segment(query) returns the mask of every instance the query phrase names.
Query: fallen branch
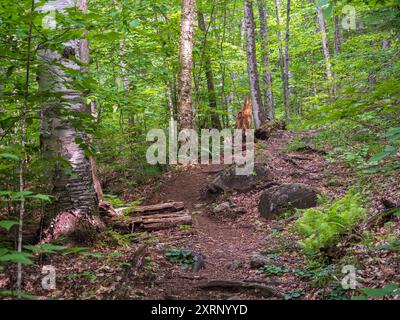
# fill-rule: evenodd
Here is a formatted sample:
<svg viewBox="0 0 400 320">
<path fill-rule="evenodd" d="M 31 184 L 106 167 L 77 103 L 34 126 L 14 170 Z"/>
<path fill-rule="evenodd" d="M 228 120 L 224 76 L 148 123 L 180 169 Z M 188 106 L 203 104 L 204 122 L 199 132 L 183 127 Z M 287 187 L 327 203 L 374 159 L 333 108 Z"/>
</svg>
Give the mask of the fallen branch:
<svg viewBox="0 0 400 320">
<path fill-rule="evenodd" d="M 123 208 L 118 210 L 130 214 L 135 214 L 143 216 L 146 215 L 151 215 L 162 212 L 176 212 L 180 211 L 184 209 L 184 203 L 180 202 L 167 202 L 169 203 L 164 203 L 146 206 L 141 206 L 130 208 Z"/>
<path fill-rule="evenodd" d="M 119 284 L 113 292 L 117 293 L 114 299 L 122 300 L 127 298 L 129 294 L 129 288 L 128 283 L 132 283 L 138 276 L 140 270 L 144 263 L 145 258 L 147 253 L 147 250 L 149 246 L 148 244 L 143 244 L 134 252 L 129 260 L 131 261 L 131 267 L 126 271 Z"/>
<path fill-rule="evenodd" d="M 242 290 L 255 290 L 265 297 L 270 297 L 275 296 L 282 297 L 282 294 L 273 289 L 265 284 L 254 281 L 235 281 L 219 280 L 215 280 L 199 286 L 197 287 L 203 290 L 217 290 L 221 289 Z"/>
<path fill-rule="evenodd" d="M 296 160 L 305 161 L 310 161 L 314 160 L 313 158 L 297 155 L 290 155 L 291 158 Z"/>
<path fill-rule="evenodd" d="M 129 269 L 128 276 L 129 277 L 135 277 L 137 276 L 140 269 L 143 265 L 145 256 L 146 256 L 148 245 L 148 244 L 141 245 L 134 253 L 131 258 L 131 266 L 133 266 Z"/>
<path fill-rule="evenodd" d="M 115 218 L 112 222 L 113 226 L 121 230 L 131 231 L 136 230 L 141 230 L 154 231 L 166 229 L 181 225 L 192 225 L 192 217 L 188 210 L 182 210 L 182 211 L 170 213 L 164 213 L 151 215 L 137 216 L 129 218 Z"/>
</svg>

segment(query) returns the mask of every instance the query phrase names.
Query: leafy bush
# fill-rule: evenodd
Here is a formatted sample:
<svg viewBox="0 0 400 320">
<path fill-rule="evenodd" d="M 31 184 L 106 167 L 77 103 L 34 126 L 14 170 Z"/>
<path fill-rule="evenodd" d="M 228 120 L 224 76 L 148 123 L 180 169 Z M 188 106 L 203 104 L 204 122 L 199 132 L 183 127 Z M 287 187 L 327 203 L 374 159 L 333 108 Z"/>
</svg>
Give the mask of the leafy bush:
<svg viewBox="0 0 400 320">
<path fill-rule="evenodd" d="M 305 293 L 305 291 L 303 290 L 295 290 L 297 291 L 292 291 L 287 293 L 283 296 L 285 300 L 294 300 L 302 297 Z"/>
<path fill-rule="evenodd" d="M 23 264 L 28 265 L 32 264 L 32 260 L 29 258 L 34 257 L 30 254 L 25 252 L 20 252 L 10 249 L 6 247 L 0 247 L 0 271 L 3 269 L 2 264 L 11 263 L 19 263 Z M 1 220 L 0 223 L 0 228 L 4 229 L 8 231 L 14 226 L 19 224 L 19 223 L 15 221 Z"/>
<path fill-rule="evenodd" d="M 286 151 L 290 153 L 291 152 L 295 152 L 303 150 L 307 148 L 307 144 L 305 140 L 300 138 L 297 138 L 290 141 L 286 148 Z"/>
<path fill-rule="evenodd" d="M 384 160 L 386 160 L 391 157 L 398 155 L 400 148 L 400 127 L 394 127 L 389 130 L 384 136 L 389 142 L 386 146 L 384 151 L 373 156 L 370 160 L 371 163 L 380 163 Z M 400 158 L 396 156 L 396 160 L 388 166 L 381 167 L 379 166 L 369 170 L 368 173 L 375 173 L 381 171 L 386 172 L 395 170 L 400 169 Z"/>
<path fill-rule="evenodd" d="M 196 262 L 196 258 L 191 250 L 170 249 L 166 252 L 165 257 L 171 262 L 180 264 L 181 265 L 185 268 L 191 268 L 194 264 Z"/>
<path fill-rule="evenodd" d="M 364 219 L 366 215 L 366 211 L 361 205 L 361 195 L 351 192 L 342 198 L 335 201 L 331 204 L 326 204 L 319 208 L 313 208 L 304 210 L 301 218 L 297 221 L 296 226 L 298 232 L 304 239 L 300 242 L 306 254 L 314 255 L 319 253 L 322 248 L 336 244 L 340 240 L 340 236 L 346 232 L 351 231 L 355 225 Z"/>
<path fill-rule="evenodd" d="M 289 272 L 290 271 L 280 266 L 274 265 L 270 264 L 272 265 L 266 265 L 261 269 L 262 273 L 266 274 L 267 275 L 273 275 L 280 276 L 284 274 Z"/>
<path fill-rule="evenodd" d="M 302 279 L 306 279 L 312 288 L 320 288 L 328 286 L 332 281 L 334 279 L 334 275 L 339 275 L 340 273 L 338 266 L 332 264 L 327 266 L 317 263 L 311 263 L 304 269 L 298 269 L 293 272 Z"/>
</svg>

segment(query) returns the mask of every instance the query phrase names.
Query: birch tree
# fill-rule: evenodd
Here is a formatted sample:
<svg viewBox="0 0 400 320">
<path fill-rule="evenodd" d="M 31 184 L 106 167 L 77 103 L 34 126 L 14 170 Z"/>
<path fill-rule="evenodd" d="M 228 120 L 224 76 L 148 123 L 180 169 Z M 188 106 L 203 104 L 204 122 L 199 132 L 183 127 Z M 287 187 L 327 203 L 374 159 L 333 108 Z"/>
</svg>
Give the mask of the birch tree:
<svg viewBox="0 0 400 320">
<path fill-rule="evenodd" d="M 268 35 L 269 31 L 268 24 L 268 19 L 267 14 L 263 0 L 258 0 L 258 4 L 260 21 L 260 27 L 262 46 L 262 57 L 263 61 L 264 73 L 263 79 L 265 87 L 264 91 L 265 101 L 265 109 L 269 120 L 274 120 L 275 117 L 274 112 L 275 105 L 274 101 L 274 97 L 272 87 L 272 74 L 270 64 L 269 52 L 268 45 Z"/>
<path fill-rule="evenodd" d="M 326 30 L 326 26 L 322 7 L 318 7 L 317 11 L 317 15 L 319 26 L 320 34 L 321 36 L 323 53 L 325 61 L 326 75 L 329 85 L 329 93 L 332 94 L 332 90 L 331 83 L 333 75 L 332 72 L 331 61 L 331 57 L 329 49 L 327 32 Z"/>
<path fill-rule="evenodd" d="M 179 49 L 179 64 L 178 87 L 179 122 L 180 128 L 183 129 L 190 129 L 194 127 L 194 119 L 192 107 L 192 75 L 191 75 L 193 59 L 194 32 L 195 14 L 195 10 L 196 4 L 195 0 L 182 0 L 181 5 L 181 31 Z"/>
<path fill-rule="evenodd" d="M 256 55 L 255 34 L 254 14 L 253 9 L 253 1 L 245 1 L 245 19 L 246 23 L 247 45 L 247 56 L 248 74 L 250 86 L 250 93 L 255 124 L 256 129 L 258 129 L 267 121 L 267 117 L 265 113 L 262 108 L 262 104 L 259 81 L 259 75 L 257 65 Z"/>
<path fill-rule="evenodd" d="M 281 28 L 282 29 L 280 13 L 280 0 L 274 0 L 275 8 L 275 12 L 278 29 L 279 49 L 280 66 L 282 83 L 283 89 L 283 94 L 286 120 L 290 120 L 290 111 L 289 88 L 289 38 L 290 16 L 290 0 L 288 0 L 287 4 L 286 27 L 286 33 L 285 38 L 282 34 Z M 285 49 L 284 51 L 283 44 L 285 42 Z"/>
<path fill-rule="evenodd" d="M 46 98 L 42 105 L 41 145 L 44 159 L 56 164 L 49 169 L 47 174 L 50 191 L 56 200 L 45 218 L 45 225 L 49 225 L 51 220 L 66 212 L 71 214 L 69 221 L 60 221 L 62 233 L 70 233 L 84 225 L 89 228 L 102 226 L 98 213 L 99 196 L 96 191 L 99 187 L 96 176 L 94 162 L 85 152 L 84 144 L 89 142 L 90 138 L 83 128 L 75 127 L 73 121 L 91 113 L 91 107 L 85 103 L 85 97 L 76 87 L 69 73 L 84 73 L 88 70 L 85 66 L 89 61 L 89 45 L 87 39 L 73 39 L 63 44 L 63 50 L 59 52 L 48 49 L 42 49 L 38 54 L 42 65 L 39 77 L 39 87 L 42 93 Z M 60 13 L 67 14 L 67 10 L 75 6 L 75 0 L 57 0 L 47 2 L 47 6 L 38 9 L 42 10 L 55 9 Z M 86 0 L 81 0 L 76 4 L 81 11 L 86 11 L 87 7 Z M 79 65 L 76 61 L 80 61 Z"/>
</svg>

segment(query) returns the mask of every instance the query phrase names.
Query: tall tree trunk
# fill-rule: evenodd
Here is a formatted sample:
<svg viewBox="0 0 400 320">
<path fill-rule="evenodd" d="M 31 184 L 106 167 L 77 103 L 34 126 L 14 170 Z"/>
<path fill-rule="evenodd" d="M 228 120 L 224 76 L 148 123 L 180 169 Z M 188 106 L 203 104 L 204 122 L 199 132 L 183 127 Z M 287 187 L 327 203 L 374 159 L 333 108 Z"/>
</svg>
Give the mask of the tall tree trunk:
<svg viewBox="0 0 400 320">
<path fill-rule="evenodd" d="M 245 16 L 246 22 L 247 44 L 247 52 L 248 72 L 253 113 L 256 129 L 258 129 L 267 121 L 267 117 L 265 113 L 262 108 L 262 103 L 260 91 L 258 70 L 257 67 L 256 53 L 255 38 L 255 27 L 254 20 L 253 5 L 252 1 L 245 1 Z"/>
<path fill-rule="evenodd" d="M 174 122 L 176 119 L 176 111 L 177 107 L 175 103 L 176 102 L 173 95 L 173 85 L 172 81 L 168 77 L 165 82 L 166 86 L 167 102 L 169 114 L 170 121 L 170 125 L 174 124 Z M 163 39 L 162 40 L 162 47 L 164 55 L 163 60 L 165 69 L 169 69 L 167 59 L 171 57 L 170 51 L 165 49 L 167 42 Z M 169 17 L 165 15 L 165 22 L 169 24 Z M 171 39 L 170 40 L 170 35 L 169 32 L 167 35 L 167 39 L 168 43 Z M 161 38 L 163 38 L 161 33 L 160 31 L 159 33 Z"/>
<path fill-rule="evenodd" d="M 288 28 L 290 24 L 290 11 L 288 16 L 287 14 L 286 35 L 284 39 L 281 31 L 280 6 L 280 0 L 274 0 L 276 17 L 278 29 L 279 49 L 280 65 L 283 93 L 286 120 L 290 120 L 290 112 L 289 89 L 289 83 L 288 66 L 286 62 L 288 62 L 288 54 L 289 32 Z M 284 51 L 282 43 L 285 42 L 285 53 Z M 290 9 L 290 2 L 288 8 Z"/>
<path fill-rule="evenodd" d="M 318 8 L 318 10 L 317 14 L 320 31 L 322 41 L 322 45 L 325 62 L 326 71 L 326 75 L 328 83 L 329 92 L 330 96 L 332 93 L 332 89 L 331 85 L 332 77 L 331 59 L 328 42 L 328 38 L 326 30 L 325 20 L 323 14 L 323 10 L 322 8 Z"/>
<path fill-rule="evenodd" d="M 335 55 L 339 54 L 341 45 L 340 25 L 339 16 L 336 14 L 334 14 L 334 49 Z"/>
<path fill-rule="evenodd" d="M 207 83 L 209 104 L 210 109 L 211 113 L 211 123 L 213 127 L 217 129 L 221 129 L 221 125 L 219 117 L 217 111 L 217 99 L 215 89 L 211 58 L 210 57 L 207 46 L 207 35 L 208 31 L 206 26 L 204 14 L 200 9 L 197 14 L 198 16 L 198 22 L 200 30 L 204 33 L 203 44 L 203 54 L 204 58 L 203 62 L 204 64 Z"/>
<path fill-rule="evenodd" d="M 52 209 L 46 217 L 44 223 L 48 225 L 52 219 L 56 217 L 58 213 L 70 213 L 71 215 L 62 227 L 67 234 L 83 227 L 89 228 L 102 226 L 98 213 L 98 207 L 100 194 L 96 194 L 96 190 L 99 186 L 96 176 L 94 161 L 86 155 L 82 143 L 90 142 L 90 137 L 80 128 L 75 128 L 70 119 L 81 113 L 89 114 L 91 111 L 90 106 L 86 105 L 83 94 L 74 88 L 73 80 L 66 75 L 68 70 L 86 72 L 87 68 L 78 66 L 73 60 L 73 57 L 84 63 L 89 62 L 89 45 L 86 39 L 72 40 L 64 44 L 64 48 L 62 53 L 52 51 L 48 49 L 44 49 L 39 52 L 39 58 L 43 66 L 39 79 L 40 90 L 50 97 L 42 104 L 42 124 L 41 141 L 44 159 L 56 162 L 55 168 L 49 168 L 48 174 L 49 187 L 56 200 Z M 58 0 L 49 2 L 55 9 L 65 14 L 66 10 L 75 5 L 68 1 Z M 86 11 L 86 0 L 79 0 L 78 5 L 81 10 Z M 69 169 L 65 168 L 65 163 L 69 163 Z"/>
<path fill-rule="evenodd" d="M 240 28 L 241 40 L 241 48 L 244 49 L 245 47 L 246 41 L 245 43 L 246 37 L 246 20 L 247 19 L 243 18 L 240 25 L 239 30 Z"/>
<path fill-rule="evenodd" d="M 259 13 L 260 19 L 260 27 L 262 44 L 262 48 L 263 66 L 265 69 L 265 74 L 263 78 L 265 85 L 265 89 L 264 93 L 265 97 L 265 109 L 269 120 L 274 120 L 275 118 L 274 110 L 275 108 L 273 92 L 272 87 L 272 75 L 270 65 L 269 53 L 268 48 L 268 35 L 269 31 L 267 14 L 266 10 L 264 6 L 263 0 L 258 0 Z"/>
<path fill-rule="evenodd" d="M 289 52 L 290 29 L 290 24 L 291 0 L 287 0 L 286 11 L 286 25 L 285 46 L 284 60 L 285 64 L 285 76 L 284 83 L 285 91 L 284 89 L 285 97 L 285 112 L 287 120 L 289 120 L 290 116 L 290 87 L 289 89 L 290 73 L 289 69 L 290 65 Z"/>
<path fill-rule="evenodd" d="M 181 26 L 179 64 L 178 88 L 179 124 L 181 129 L 190 129 L 194 127 L 194 120 L 192 106 L 192 78 L 191 74 L 193 58 L 192 55 L 193 51 L 194 39 L 195 10 L 196 4 L 195 0 L 182 0 L 181 7 Z"/>
<path fill-rule="evenodd" d="M 25 173 L 26 151 L 25 149 L 26 145 L 26 118 L 28 110 L 28 105 L 30 93 L 30 73 L 31 65 L 33 26 L 33 22 L 31 21 L 28 28 L 27 51 L 27 57 L 25 79 L 24 97 L 23 102 L 23 106 L 20 113 L 20 137 L 21 147 L 23 151 L 23 155 L 20 160 L 19 173 L 19 192 L 22 194 L 25 190 Z M 25 211 L 25 198 L 21 197 L 19 209 L 20 213 L 19 219 L 18 234 L 18 244 L 17 248 L 19 253 L 22 253 L 23 245 L 23 231 Z M 18 262 L 17 267 L 17 284 L 18 298 L 21 298 L 22 286 L 22 264 Z M 35 4 L 34 0 L 31 0 L 31 14 L 33 14 L 35 9 Z"/>
</svg>

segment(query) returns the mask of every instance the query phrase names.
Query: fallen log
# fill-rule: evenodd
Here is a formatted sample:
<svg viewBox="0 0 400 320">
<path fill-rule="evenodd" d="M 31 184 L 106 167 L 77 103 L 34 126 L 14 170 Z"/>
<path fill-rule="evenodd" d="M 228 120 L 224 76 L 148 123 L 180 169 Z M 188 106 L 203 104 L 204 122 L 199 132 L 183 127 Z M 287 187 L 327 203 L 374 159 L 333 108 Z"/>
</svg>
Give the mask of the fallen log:
<svg viewBox="0 0 400 320">
<path fill-rule="evenodd" d="M 172 214 L 155 215 L 142 217 L 141 225 L 139 226 L 146 230 L 151 231 L 161 230 L 171 228 L 176 226 L 185 225 L 192 225 L 192 216 L 185 210 L 180 212 Z"/>
<path fill-rule="evenodd" d="M 282 294 L 268 286 L 263 283 L 246 281 L 239 281 L 219 280 L 215 280 L 199 286 L 197 287 L 203 290 L 218 290 L 222 289 L 239 290 L 255 290 L 259 292 L 263 296 L 268 298 L 273 296 L 282 297 Z"/>
<path fill-rule="evenodd" d="M 184 209 L 184 203 L 180 202 L 167 202 L 169 203 L 164 203 L 146 206 L 140 206 L 131 208 L 127 208 L 119 209 L 128 214 L 137 214 L 142 216 L 149 215 L 153 215 L 157 213 L 164 212 L 178 212 Z"/>
<path fill-rule="evenodd" d="M 172 228 L 173 227 L 183 225 L 192 225 L 192 217 L 188 210 L 182 210 L 182 211 L 170 213 L 165 213 L 150 215 L 138 216 L 125 218 L 123 219 L 117 218 L 113 220 L 113 225 L 121 230 L 132 231 L 137 230 L 141 230 L 154 231 Z"/>
</svg>

